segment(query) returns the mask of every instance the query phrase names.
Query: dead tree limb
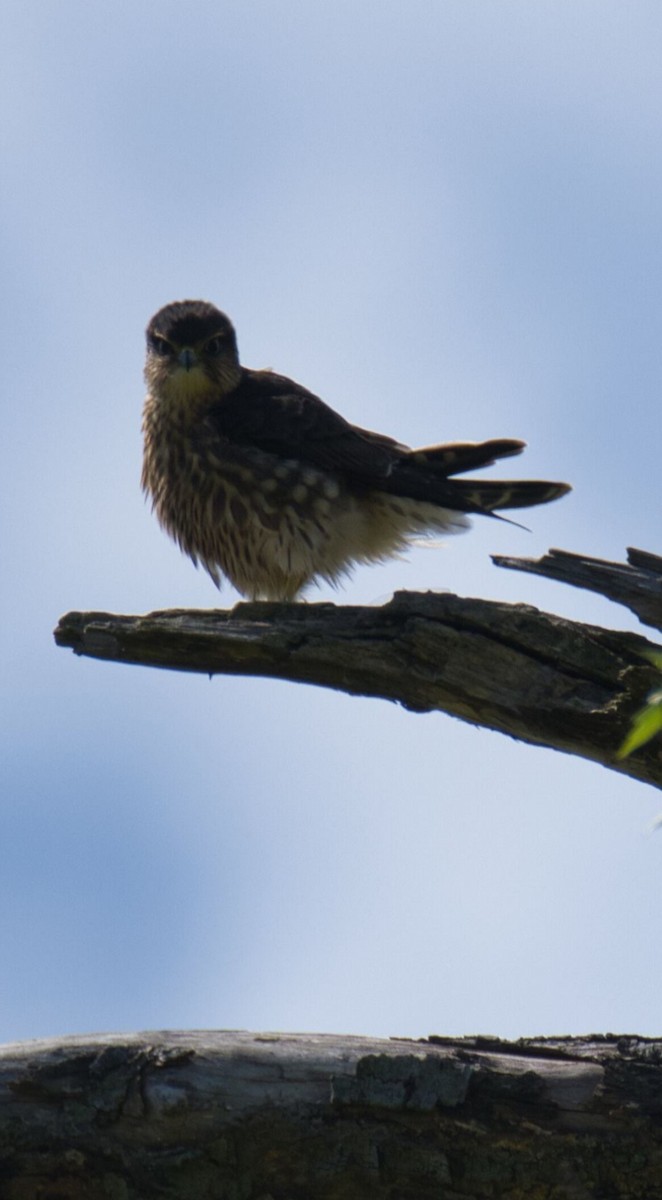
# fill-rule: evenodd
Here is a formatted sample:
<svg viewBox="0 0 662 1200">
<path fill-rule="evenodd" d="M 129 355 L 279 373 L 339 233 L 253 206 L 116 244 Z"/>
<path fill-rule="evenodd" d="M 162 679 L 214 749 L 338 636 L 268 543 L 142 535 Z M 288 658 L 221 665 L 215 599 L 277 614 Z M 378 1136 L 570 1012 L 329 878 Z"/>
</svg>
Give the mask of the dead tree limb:
<svg viewBox="0 0 662 1200">
<path fill-rule="evenodd" d="M 528 1039 L 512 1042 L 484 1038 L 388 1040 L 349 1037 L 208 1032 L 184 1032 L 73 1038 L 0 1046 L 0 1193 L 4 1200 L 80 1200 L 206 1197 L 210 1200 L 397 1200 L 481 1199 L 532 1195 L 560 1200 L 662 1200 L 662 1041 L 635 1037 Z"/>
<path fill-rule="evenodd" d="M 643 623 L 662 630 L 662 558 L 645 551 L 627 548 L 628 563 L 618 563 L 553 549 L 540 559 L 519 558 L 504 556 L 493 556 L 493 561 L 499 566 L 526 572 L 565 582 L 571 585 L 596 592 L 629 608 Z"/>
<path fill-rule="evenodd" d="M 354 694 L 389 699 L 417 712 L 438 710 L 529 742 L 582 756 L 656 786 L 662 786 L 662 753 L 656 740 L 621 763 L 614 758 L 635 713 L 658 678 L 644 654 L 653 646 L 639 635 L 614 632 L 562 619 L 528 606 L 462 598 L 451 594 L 402 592 L 382 607 L 348 607 L 329 604 L 240 604 L 230 611 L 169 610 L 136 617 L 101 613 L 71 613 L 62 618 L 55 633 L 56 642 L 81 654 L 112 661 L 213 674 L 264 676 L 321 685 Z"/>
</svg>

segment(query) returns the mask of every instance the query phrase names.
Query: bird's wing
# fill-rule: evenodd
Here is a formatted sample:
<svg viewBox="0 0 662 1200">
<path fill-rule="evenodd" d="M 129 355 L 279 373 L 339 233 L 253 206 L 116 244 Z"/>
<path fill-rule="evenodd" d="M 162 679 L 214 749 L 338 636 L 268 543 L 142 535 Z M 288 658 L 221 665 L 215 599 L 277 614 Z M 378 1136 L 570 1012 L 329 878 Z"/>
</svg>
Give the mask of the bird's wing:
<svg viewBox="0 0 662 1200">
<path fill-rule="evenodd" d="M 315 395 L 286 377 L 244 369 L 240 385 L 211 408 L 207 416 L 215 435 L 225 437 L 236 444 L 253 447 L 286 460 L 297 460 L 315 467 L 339 473 L 358 489 L 372 488 L 466 512 L 493 514 L 495 509 L 537 505 L 556 498 L 568 491 L 568 485 L 538 481 L 506 481 L 456 480 L 452 476 L 492 464 L 498 459 L 521 453 L 526 443 L 512 439 L 493 439 L 479 443 L 451 443 L 412 449 L 386 436 L 350 424 Z"/>
<path fill-rule="evenodd" d="M 346 472 L 368 484 L 388 478 L 395 464 L 409 453 L 409 448 L 388 437 L 353 426 L 316 396 L 291 380 L 270 372 L 245 369 L 239 386 L 215 405 L 207 415 L 215 432 L 237 443 L 253 447 L 286 459 L 296 459 L 323 469 Z"/>
</svg>

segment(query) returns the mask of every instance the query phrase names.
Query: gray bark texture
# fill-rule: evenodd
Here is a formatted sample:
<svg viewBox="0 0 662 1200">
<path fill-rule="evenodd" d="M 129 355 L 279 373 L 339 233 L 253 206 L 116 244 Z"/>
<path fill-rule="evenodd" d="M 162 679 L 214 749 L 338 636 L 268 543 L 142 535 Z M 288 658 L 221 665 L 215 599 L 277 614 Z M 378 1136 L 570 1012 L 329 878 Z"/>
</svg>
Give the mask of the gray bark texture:
<svg viewBox="0 0 662 1200">
<path fill-rule="evenodd" d="M 464 598 L 448 593 L 400 593 L 382 607 L 337 606 L 332 604 L 238 604 L 233 610 L 172 610 L 140 616 L 72 612 L 62 618 L 55 632 L 56 643 L 84 655 L 112 661 L 213 674 L 265 676 L 335 688 L 352 694 L 385 698 L 418 712 L 437 710 L 529 742 L 580 755 L 655 786 L 662 786 L 662 748 L 657 738 L 621 762 L 615 757 L 633 718 L 660 677 L 646 656 L 656 646 L 639 635 L 615 632 L 558 617 L 525 605 Z M 634 609 L 647 623 L 662 624 L 662 559 L 637 550 L 635 565 L 612 564 L 555 551 L 539 561 L 499 558 L 498 565 L 547 575 L 599 591 Z"/>
<path fill-rule="evenodd" d="M 662 1196 L 662 1042 L 629 1036 L 503 1041 L 485 1038 L 407 1040 L 227 1032 L 184 1032 L 80 1037 L 0 1047 L 0 1194 L 4 1200 L 267 1200 L 607 1200 L 660 1200 Z"/>
</svg>

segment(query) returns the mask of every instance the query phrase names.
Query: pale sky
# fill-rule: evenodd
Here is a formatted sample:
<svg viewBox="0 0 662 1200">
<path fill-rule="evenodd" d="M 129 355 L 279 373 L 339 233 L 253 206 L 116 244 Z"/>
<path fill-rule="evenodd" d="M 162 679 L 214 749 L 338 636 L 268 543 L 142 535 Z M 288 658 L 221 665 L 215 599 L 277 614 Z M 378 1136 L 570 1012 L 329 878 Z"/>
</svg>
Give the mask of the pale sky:
<svg viewBox="0 0 662 1200">
<path fill-rule="evenodd" d="M 396 589 L 436 589 L 523 602 L 591 623 L 646 633 L 629 614 L 595 596 L 493 567 L 490 553 L 537 555 L 552 546 L 620 560 L 628 544 L 659 552 L 662 75 L 662 7 L 651 0 L 345 0 L 193 0 L 186 7 L 168 0 L 6 0 L 0 56 L 4 379 L 2 660 L 4 665 L 0 800 L 0 1041 L 78 1032 L 203 1027 L 404 1035 L 487 1033 L 509 1036 L 617 1031 L 659 1034 L 662 836 L 648 831 L 662 804 L 657 792 L 586 762 L 524 745 L 438 714 L 417 717 L 389 704 L 273 681 L 188 676 L 81 660 L 53 645 L 52 629 L 63 611 L 232 606 L 238 598 L 228 586 L 220 595 L 161 532 L 140 495 L 143 328 L 157 307 L 179 297 L 209 298 L 234 319 L 244 362 L 292 376 L 358 423 L 412 443 L 521 436 L 530 446 L 512 473 L 572 481 L 571 497 L 523 515 L 531 534 L 487 520 L 440 548 L 413 550 L 407 562 L 360 570 L 339 594 L 322 589 L 310 599 L 380 604 Z"/>
</svg>

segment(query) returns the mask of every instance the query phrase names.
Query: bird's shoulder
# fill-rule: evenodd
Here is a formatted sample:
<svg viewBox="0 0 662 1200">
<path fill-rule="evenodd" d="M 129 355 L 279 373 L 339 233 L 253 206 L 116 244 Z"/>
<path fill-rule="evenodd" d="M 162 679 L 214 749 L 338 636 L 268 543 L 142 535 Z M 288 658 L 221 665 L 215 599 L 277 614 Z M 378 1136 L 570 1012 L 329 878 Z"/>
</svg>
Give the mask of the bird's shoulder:
<svg viewBox="0 0 662 1200">
<path fill-rule="evenodd" d="M 217 433 L 239 444 L 250 445 L 269 453 L 294 458 L 332 470 L 353 472 L 367 476 L 385 476 L 406 449 L 393 439 L 353 425 L 316 395 L 293 380 L 271 371 L 243 368 L 240 380 L 235 389 L 214 404 L 206 416 Z"/>
</svg>

